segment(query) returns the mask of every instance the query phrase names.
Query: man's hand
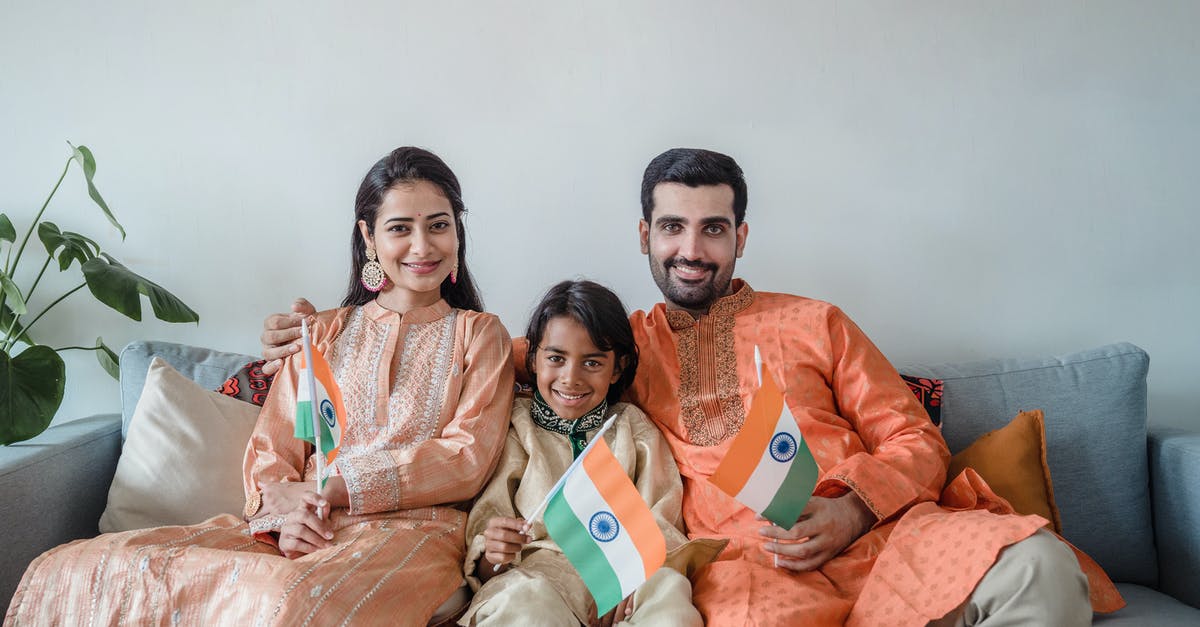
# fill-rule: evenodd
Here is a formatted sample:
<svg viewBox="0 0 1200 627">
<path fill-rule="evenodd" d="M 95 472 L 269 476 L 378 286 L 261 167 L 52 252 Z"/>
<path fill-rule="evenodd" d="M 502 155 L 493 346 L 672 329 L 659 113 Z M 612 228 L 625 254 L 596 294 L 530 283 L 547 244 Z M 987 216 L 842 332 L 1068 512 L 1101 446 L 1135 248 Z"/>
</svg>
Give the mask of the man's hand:
<svg viewBox="0 0 1200 627">
<path fill-rule="evenodd" d="M 334 533 L 329 521 L 330 506 L 326 500 L 315 492 L 306 492 L 302 498 L 299 506 L 289 514 L 280 530 L 279 543 L 280 552 L 287 558 L 292 559 L 326 548 L 333 546 L 332 540 Z"/>
<path fill-rule="evenodd" d="M 877 520 L 875 516 L 852 490 L 841 497 L 833 498 L 812 497 L 799 520 L 790 530 L 772 526 L 760 528 L 760 535 L 771 539 L 763 543 L 763 549 L 776 555 L 777 565 L 795 571 L 810 571 L 818 568 L 840 553 L 870 529 Z"/>
<path fill-rule="evenodd" d="M 520 518 L 493 517 L 488 522 L 483 534 L 485 539 L 484 552 L 477 569 L 477 576 L 483 581 L 487 581 L 496 571 L 499 566 L 510 563 L 515 559 L 521 548 L 531 540 L 524 530 L 525 520 Z"/>
<path fill-rule="evenodd" d="M 264 319 L 262 335 L 259 337 L 263 347 L 263 356 L 267 361 L 262 370 L 267 375 L 273 375 L 281 369 L 284 358 L 300 350 L 301 321 L 307 317 L 311 326 L 316 311 L 314 306 L 304 298 L 299 298 L 291 304 L 292 313 L 273 314 Z"/>
</svg>

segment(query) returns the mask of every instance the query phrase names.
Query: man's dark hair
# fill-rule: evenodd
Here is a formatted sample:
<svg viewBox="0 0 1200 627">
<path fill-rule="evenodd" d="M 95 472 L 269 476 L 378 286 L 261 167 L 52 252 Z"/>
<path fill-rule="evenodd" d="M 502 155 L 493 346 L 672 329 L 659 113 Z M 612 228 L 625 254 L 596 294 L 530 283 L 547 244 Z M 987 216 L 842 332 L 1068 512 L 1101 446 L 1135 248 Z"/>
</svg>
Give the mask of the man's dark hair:
<svg viewBox="0 0 1200 627">
<path fill-rule="evenodd" d="M 525 361 L 527 371 L 536 379 L 534 372 L 534 362 L 547 325 L 551 319 L 560 316 L 568 316 L 586 328 L 593 343 L 602 351 L 613 351 L 620 376 L 609 388 L 606 399 L 611 404 L 618 402 L 634 380 L 638 364 L 638 351 L 626 309 L 617 295 L 609 289 L 592 281 L 582 280 L 567 280 L 557 284 L 550 289 L 535 308 L 525 334 L 528 345 Z"/>
<path fill-rule="evenodd" d="M 655 157 L 646 168 L 642 182 L 641 195 L 643 218 L 649 223 L 654 206 L 653 191 L 659 183 L 678 183 L 693 187 L 705 185 L 727 185 L 732 188 L 734 194 L 733 209 L 736 226 L 740 226 L 744 220 L 747 203 L 747 188 L 742 170 L 731 156 L 708 150 L 691 148 L 673 148 Z"/>
</svg>

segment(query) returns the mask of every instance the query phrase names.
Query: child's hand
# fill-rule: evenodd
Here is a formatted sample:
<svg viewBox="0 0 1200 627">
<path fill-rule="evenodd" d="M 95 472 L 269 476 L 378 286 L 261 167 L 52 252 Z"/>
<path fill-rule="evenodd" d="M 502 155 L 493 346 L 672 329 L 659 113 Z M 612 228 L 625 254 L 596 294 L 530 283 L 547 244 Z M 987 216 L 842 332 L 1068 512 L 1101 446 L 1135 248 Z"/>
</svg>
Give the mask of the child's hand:
<svg viewBox="0 0 1200 627">
<path fill-rule="evenodd" d="M 522 518 L 493 517 L 489 521 L 484 533 L 485 543 L 484 559 L 489 563 L 497 566 L 511 562 L 526 543 L 531 542 L 532 538 L 523 531 L 525 522 Z"/>
<path fill-rule="evenodd" d="M 603 616 L 598 619 L 599 627 L 610 627 L 618 624 L 631 618 L 634 610 L 634 595 L 630 594 L 615 607 Z"/>
</svg>

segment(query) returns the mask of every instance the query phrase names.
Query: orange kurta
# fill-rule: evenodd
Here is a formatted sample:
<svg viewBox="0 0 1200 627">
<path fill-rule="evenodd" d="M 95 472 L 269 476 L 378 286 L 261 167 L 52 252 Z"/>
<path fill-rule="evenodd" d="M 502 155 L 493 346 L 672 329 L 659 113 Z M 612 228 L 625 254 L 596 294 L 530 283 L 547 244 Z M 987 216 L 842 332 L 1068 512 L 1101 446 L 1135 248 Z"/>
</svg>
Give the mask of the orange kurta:
<svg viewBox="0 0 1200 627">
<path fill-rule="evenodd" d="M 718 561 L 700 570 L 694 581 L 694 601 L 710 625 L 850 624 L 925 624 L 962 604 L 1005 546 L 1026 538 L 1047 522 L 1038 516 L 1018 516 L 972 471 L 967 471 L 943 490 L 949 453 L 941 435 L 883 355 L 844 313 L 828 303 L 785 294 L 757 293 L 737 279 L 734 293 L 717 301 L 700 320 L 661 305 L 631 317 L 642 361 L 630 396 L 662 430 L 672 449 L 684 481 L 684 520 L 690 537 L 727 537 L 732 540 Z M 766 365 L 781 382 L 786 401 L 822 472 L 814 494 L 830 497 L 853 490 L 880 520 L 872 530 L 816 571 L 800 573 L 774 568 L 772 555 L 763 550 L 756 514 L 707 482 L 740 428 L 758 381 L 753 356 L 756 344 Z M 1110 582 L 1092 580 L 1094 607 L 1105 612 L 1121 605 Z"/>
<path fill-rule="evenodd" d="M 333 511 L 334 546 L 291 561 L 280 555 L 273 542 L 256 539 L 238 518 L 224 514 L 198 525 L 149 529 L 105 535 L 52 549 L 35 560 L 25 574 L 7 614 L 5 624 L 342 624 L 424 625 L 435 609 L 462 583 L 466 513 L 456 505 L 475 496 L 492 471 L 504 442 L 512 399 L 511 343 L 496 316 L 450 308 L 444 301 L 400 315 L 372 304 L 320 313 L 313 334 L 315 346 L 327 356 L 346 401 L 348 422 L 337 464 L 351 495 L 350 508 Z M 292 437 L 297 365 L 290 359 L 277 377 L 248 446 L 245 465 L 246 492 L 251 496 L 262 482 L 311 479 L 311 447 Z"/>
</svg>

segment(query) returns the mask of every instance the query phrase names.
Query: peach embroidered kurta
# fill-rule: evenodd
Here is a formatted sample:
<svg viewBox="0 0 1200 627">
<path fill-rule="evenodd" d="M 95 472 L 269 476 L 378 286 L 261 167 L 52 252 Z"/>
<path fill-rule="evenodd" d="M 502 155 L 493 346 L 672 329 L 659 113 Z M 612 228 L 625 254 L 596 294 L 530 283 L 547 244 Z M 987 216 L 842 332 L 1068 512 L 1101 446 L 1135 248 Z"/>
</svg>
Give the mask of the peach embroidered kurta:
<svg viewBox="0 0 1200 627">
<path fill-rule="evenodd" d="M 684 480 L 683 514 L 690 538 L 727 537 L 732 541 L 717 561 L 701 570 L 693 580 L 695 603 L 711 625 L 854 624 L 925 624 L 962 604 L 1004 547 L 1029 536 L 1047 522 L 1038 516 L 1018 516 L 969 469 L 943 490 L 949 453 L 943 439 L 887 360 L 845 314 L 831 304 L 790 295 L 756 292 L 738 279 L 734 293 L 717 301 L 700 320 L 661 305 L 631 317 L 642 361 L 630 398 L 659 425 L 671 447 Z M 838 496 L 852 489 L 881 521 L 873 529 L 817 571 L 799 573 L 774 568 L 772 556 L 763 550 L 754 513 L 707 482 L 740 427 L 757 384 L 753 353 L 757 344 L 765 364 L 783 385 L 785 399 L 820 468 L 817 496 Z"/>
<path fill-rule="evenodd" d="M 493 470 L 504 441 L 512 399 L 511 342 L 496 316 L 452 309 L 444 302 L 399 315 L 372 304 L 320 313 L 313 334 L 315 346 L 328 357 L 347 403 L 348 425 L 337 464 L 351 495 L 350 508 L 333 511 L 334 546 L 291 561 L 281 556 L 268 535 L 252 536 L 248 525 L 227 514 L 194 526 L 158 528 L 111 534 L 58 547 L 37 558 L 25 574 L 7 614 L 6 624 L 295 624 L 383 624 L 424 625 L 435 609 L 462 583 L 466 515 L 459 504 L 475 497 Z M 311 447 L 292 437 L 297 365 L 290 359 L 277 377 L 248 446 L 244 471 L 248 497 L 264 482 L 311 479 Z"/>
</svg>

